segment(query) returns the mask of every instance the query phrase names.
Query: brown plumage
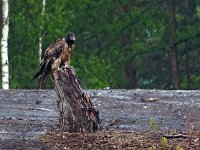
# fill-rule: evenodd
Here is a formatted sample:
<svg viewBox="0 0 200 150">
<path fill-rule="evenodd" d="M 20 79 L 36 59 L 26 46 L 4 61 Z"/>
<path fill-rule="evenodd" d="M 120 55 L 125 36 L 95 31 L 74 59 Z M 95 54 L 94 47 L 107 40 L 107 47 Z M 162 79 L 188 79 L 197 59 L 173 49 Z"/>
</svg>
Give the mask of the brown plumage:
<svg viewBox="0 0 200 150">
<path fill-rule="evenodd" d="M 62 67 L 68 66 L 70 62 L 70 58 L 72 54 L 75 44 L 74 45 L 75 39 L 75 34 L 71 32 L 70 32 L 65 39 L 60 39 L 50 44 L 47 48 L 41 59 L 41 63 L 40 63 L 38 72 L 37 72 L 33 78 L 33 79 L 38 78 L 38 80 L 36 88 L 38 89 L 42 88 L 42 87 L 50 74 L 54 71 Z"/>
</svg>

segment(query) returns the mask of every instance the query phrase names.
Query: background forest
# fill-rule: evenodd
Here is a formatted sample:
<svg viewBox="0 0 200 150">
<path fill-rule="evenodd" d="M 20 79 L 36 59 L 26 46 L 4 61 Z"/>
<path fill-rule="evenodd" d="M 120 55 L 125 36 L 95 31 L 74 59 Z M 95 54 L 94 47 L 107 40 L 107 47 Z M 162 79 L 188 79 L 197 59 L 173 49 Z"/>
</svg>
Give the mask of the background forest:
<svg viewBox="0 0 200 150">
<path fill-rule="evenodd" d="M 31 80 L 36 72 L 39 64 L 39 47 L 40 37 L 42 37 L 42 47 L 43 53 L 49 44 L 57 39 L 65 37 L 69 31 L 73 31 L 77 37 L 75 50 L 72 57 L 71 64 L 75 69 L 77 74 L 80 78 L 86 88 L 103 88 L 107 87 L 114 88 L 142 88 L 147 89 L 151 88 L 162 89 L 196 89 L 200 88 L 200 0 L 101 0 L 46 0 L 45 10 L 42 14 L 43 7 L 42 0 L 9 0 L 9 38 L 8 43 L 10 82 L 10 88 L 30 89 L 35 88 L 36 81 Z M 50 80 L 45 88 L 51 88 Z M 0 20 L 2 23 L 2 16 L 0 16 Z"/>
</svg>

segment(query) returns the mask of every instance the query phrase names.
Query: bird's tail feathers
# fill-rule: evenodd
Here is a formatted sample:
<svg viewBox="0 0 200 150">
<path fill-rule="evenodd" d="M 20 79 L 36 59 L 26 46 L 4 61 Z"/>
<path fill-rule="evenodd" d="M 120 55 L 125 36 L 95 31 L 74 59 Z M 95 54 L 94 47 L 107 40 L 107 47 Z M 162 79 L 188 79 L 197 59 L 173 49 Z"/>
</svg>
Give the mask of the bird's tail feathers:
<svg viewBox="0 0 200 150">
<path fill-rule="evenodd" d="M 37 89 L 41 89 L 48 78 L 49 74 L 45 74 L 47 75 L 41 75 L 38 80 L 38 82 L 36 86 Z"/>
<path fill-rule="evenodd" d="M 46 64 L 44 63 L 43 62 L 40 66 L 39 71 L 34 75 L 33 80 L 37 78 L 39 78 L 39 77 L 44 71 Z"/>
<path fill-rule="evenodd" d="M 41 89 L 44 84 L 48 78 L 51 72 L 51 66 L 53 62 L 53 58 L 49 59 L 45 64 L 43 64 L 39 72 L 35 74 L 37 75 L 33 76 L 36 78 L 37 76 L 38 80 L 36 88 L 38 89 Z"/>
<path fill-rule="evenodd" d="M 37 78 L 41 75 L 41 72 L 40 71 L 38 72 L 34 75 L 33 80 Z"/>
</svg>

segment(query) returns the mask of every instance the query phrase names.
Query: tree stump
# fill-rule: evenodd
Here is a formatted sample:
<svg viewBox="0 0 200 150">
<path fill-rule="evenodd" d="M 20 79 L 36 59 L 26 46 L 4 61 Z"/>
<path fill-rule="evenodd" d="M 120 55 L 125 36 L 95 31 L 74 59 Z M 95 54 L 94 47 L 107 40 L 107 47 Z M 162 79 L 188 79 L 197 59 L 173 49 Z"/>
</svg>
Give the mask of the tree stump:
<svg viewBox="0 0 200 150">
<path fill-rule="evenodd" d="M 54 83 L 55 90 L 57 94 L 58 98 L 57 103 L 60 115 L 59 119 L 61 128 L 63 131 L 72 132 L 92 132 L 99 129 L 100 125 L 99 124 L 99 112 L 95 110 L 91 102 L 87 93 L 82 90 L 80 81 L 78 77 L 76 75 L 74 69 L 70 67 L 66 67 L 56 71 L 52 73 L 52 76 Z"/>
</svg>

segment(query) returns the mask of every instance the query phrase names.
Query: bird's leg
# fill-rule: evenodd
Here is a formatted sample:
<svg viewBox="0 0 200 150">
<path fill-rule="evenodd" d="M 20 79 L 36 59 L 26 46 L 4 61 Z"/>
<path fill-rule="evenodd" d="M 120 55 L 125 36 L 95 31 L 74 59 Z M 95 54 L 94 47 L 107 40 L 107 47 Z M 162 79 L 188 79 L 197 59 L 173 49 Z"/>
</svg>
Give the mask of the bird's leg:
<svg viewBox="0 0 200 150">
<path fill-rule="evenodd" d="M 61 63 L 58 67 L 58 69 L 56 70 L 61 70 L 67 67 L 65 63 Z"/>
<path fill-rule="evenodd" d="M 62 70 L 63 68 L 59 66 L 57 70 Z"/>
<path fill-rule="evenodd" d="M 62 65 L 62 68 L 69 68 L 73 69 L 73 66 L 71 66 L 67 63 L 64 63 L 64 65 Z"/>
<path fill-rule="evenodd" d="M 66 65 L 62 65 L 58 67 L 57 70 L 61 70 L 65 68 L 69 68 L 70 67 Z"/>
<path fill-rule="evenodd" d="M 67 64 L 64 64 L 63 68 L 70 68 L 70 65 L 66 63 Z"/>
</svg>

